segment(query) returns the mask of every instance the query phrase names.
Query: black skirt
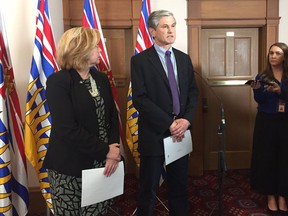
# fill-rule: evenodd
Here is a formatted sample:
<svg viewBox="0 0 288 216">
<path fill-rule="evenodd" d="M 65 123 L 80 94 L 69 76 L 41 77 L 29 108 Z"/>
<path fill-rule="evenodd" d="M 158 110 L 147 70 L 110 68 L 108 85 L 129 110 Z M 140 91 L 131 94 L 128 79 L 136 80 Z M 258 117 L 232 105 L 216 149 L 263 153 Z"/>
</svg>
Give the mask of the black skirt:
<svg viewBox="0 0 288 216">
<path fill-rule="evenodd" d="M 264 195 L 279 195 L 288 197 L 288 114 L 284 113 L 273 114 L 269 114 L 258 112 L 256 118 L 253 139 L 253 145 L 251 167 L 251 180 L 250 178 L 251 188 Z"/>
</svg>

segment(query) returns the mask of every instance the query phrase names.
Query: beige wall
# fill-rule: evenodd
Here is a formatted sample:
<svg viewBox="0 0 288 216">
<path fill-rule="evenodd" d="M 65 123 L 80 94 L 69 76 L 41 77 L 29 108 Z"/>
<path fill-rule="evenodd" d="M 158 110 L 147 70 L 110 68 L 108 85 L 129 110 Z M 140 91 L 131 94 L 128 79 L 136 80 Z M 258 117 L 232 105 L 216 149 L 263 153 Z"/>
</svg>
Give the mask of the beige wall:
<svg viewBox="0 0 288 216">
<path fill-rule="evenodd" d="M 287 11 L 288 5 L 288 1 L 286 0 L 279 0 L 279 12 L 281 19 L 280 18 L 279 33 L 279 41 L 283 42 L 287 44 L 288 44 L 288 15 Z"/>
<path fill-rule="evenodd" d="M 37 0 L 27 0 L 23 1 L 15 0 L 1 0 L 1 5 L 6 25 L 6 28 L 11 57 L 14 70 L 16 85 L 22 111 L 22 116 L 24 116 L 25 104 L 27 88 L 33 51 L 35 32 L 35 25 L 37 10 Z M 187 31 L 185 19 L 187 16 L 187 0 L 158 0 L 156 1 L 151 1 L 151 6 L 152 10 L 162 9 L 166 9 L 173 12 L 177 21 L 177 39 L 174 46 L 187 53 Z M 55 40 L 58 41 L 63 32 L 62 7 L 62 0 L 49 0 L 50 15 L 52 20 L 52 24 L 54 31 Z M 285 12 L 288 7 L 288 0 L 279 0 L 280 4 L 280 16 L 282 17 L 280 21 L 279 40 L 288 44 L 288 14 Z M 29 186 L 37 186 L 38 182 L 33 171 L 29 165 Z"/>
<path fill-rule="evenodd" d="M 12 63 L 14 69 L 15 81 L 17 86 L 17 90 L 21 106 L 22 116 L 24 115 L 26 95 L 32 57 L 33 51 L 35 34 L 36 30 L 37 0 L 27 0 L 23 1 L 15 0 L 1 0 L 2 11 L 5 21 L 6 28 Z M 61 0 L 49 0 L 50 16 L 52 20 L 52 25 L 54 30 L 55 40 L 59 39 L 63 31 L 63 25 L 62 16 L 63 12 Z"/>
</svg>

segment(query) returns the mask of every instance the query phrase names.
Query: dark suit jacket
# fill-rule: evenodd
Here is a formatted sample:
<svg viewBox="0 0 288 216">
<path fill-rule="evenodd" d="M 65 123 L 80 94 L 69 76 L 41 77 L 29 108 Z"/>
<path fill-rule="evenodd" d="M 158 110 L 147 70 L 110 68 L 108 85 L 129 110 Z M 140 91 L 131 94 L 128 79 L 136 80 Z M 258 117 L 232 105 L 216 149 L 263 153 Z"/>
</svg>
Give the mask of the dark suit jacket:
<svg viewBox="0 0 288 216">
<path fill-rule="evenodd" d="M 90 70 L 91 75 L 95 80 L 105 103 L 105 119 L 108 130 L 108 144 L 98 138 L 99 136 L 98 123 L 96 113 L 95 103 L 86 86 L 80 82 L 83 81 L 77 71 L 73 70 L 62 70 L 48 77 L 47 82 L 46 96 L 52 120 L 52 127 L 49 142 L 48 150 L 44 162 L 44 167 L 58 171 L 59 173 L 76 176 L 81 176 L 81 171 L 84 169 L 92 168 L 94 160 L 102 161 L 105 159 L 109 149 L 109 144 L 115 143 L 119 143 L 118 114 L 113 98 L 110 84 L 107 76 L 103 73 L 94 70 Z"/>
<path fill-rule="evenodd" d="M 173 110 L 172 97 L 167 76 L 154 46 L 136 55 L 131 58 L 131 77 L 133 104 L 139 113 L 138 122 L 138 150 L 140 155 L 149 156 L 158 156 L 164 154 L 163 143 L 163 138 L 170 135 L 169 128 L 173 121 Z M 180 94 L 180 113 L 177 118 L 185 118 L 192 124 L 198 97 L 198 90 L 196 85 L 192 63 L 190 57 L 186 54 L 178 50 L 173 48 L 173 51 L 176 59 Z"/>
</svg>

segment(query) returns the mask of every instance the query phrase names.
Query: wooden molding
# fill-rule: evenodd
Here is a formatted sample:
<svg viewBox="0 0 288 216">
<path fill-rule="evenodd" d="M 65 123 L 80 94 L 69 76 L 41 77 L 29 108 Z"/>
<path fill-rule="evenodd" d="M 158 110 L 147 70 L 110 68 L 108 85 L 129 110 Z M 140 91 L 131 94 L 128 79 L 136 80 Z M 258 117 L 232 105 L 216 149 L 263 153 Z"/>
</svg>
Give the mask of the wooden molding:
<svg viewBox="0 0 288 216">
<path fill-rule="evenodd" d="M 28 212 L 29 212 L 28 216 L 42 215 L 46 215 L 47 210 L 47 206 L 44 198 L 41 193 L 41 191 L 39 187 L 29 187 L 29 208 Z"/>
</svg>

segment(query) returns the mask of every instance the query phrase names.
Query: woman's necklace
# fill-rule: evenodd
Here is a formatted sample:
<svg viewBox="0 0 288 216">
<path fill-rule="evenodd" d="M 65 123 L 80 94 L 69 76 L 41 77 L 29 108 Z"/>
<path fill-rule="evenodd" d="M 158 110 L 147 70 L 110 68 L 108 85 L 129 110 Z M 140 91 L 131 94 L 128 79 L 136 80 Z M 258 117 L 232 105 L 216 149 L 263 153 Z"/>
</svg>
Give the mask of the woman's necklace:
<svg viewBox="0 0 288 216">
<path fill-rule="evenodd" d="M 91 86 L 91 90 L 89 90 L 90 93 L 92 97 L 95 97 L 99 95 L 99 93 L 96 82 L 95 81 L 92 77 L 91 74 L 89 78 Z"/>
</svg>

